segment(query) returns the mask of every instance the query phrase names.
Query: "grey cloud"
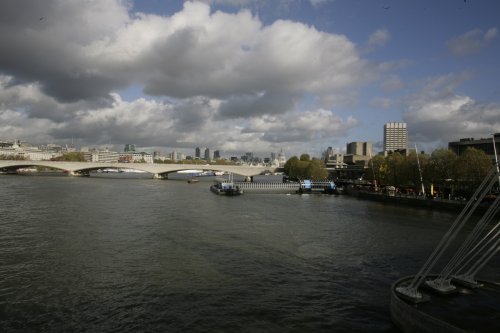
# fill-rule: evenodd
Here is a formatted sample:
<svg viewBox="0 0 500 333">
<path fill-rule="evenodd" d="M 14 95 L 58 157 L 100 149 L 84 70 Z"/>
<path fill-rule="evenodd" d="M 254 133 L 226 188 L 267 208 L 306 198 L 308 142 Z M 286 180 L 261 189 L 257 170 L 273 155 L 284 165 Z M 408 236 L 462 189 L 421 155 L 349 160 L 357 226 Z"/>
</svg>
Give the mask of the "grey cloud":
<svg viewBox="0 0 500 333">
<path fill-rule="evenodd" d="M 1 22 L 0 27 L 0 42 L 2 49 L 0 56 L 0 72 L 10 75 L 27 82 L 39 82 L 46 93 L 62 101 L 71 102 L 83 99 L 101 98 L 106 96 L 110 89 L 124 87 L 127 83 L 118 76 L 106 75 L 99 66 L 98 59 L 86 56 L 84 47 L 97 38 L 102 38 L 104 34 L 111 34 L 129 16 L 121 1 L 93 2 L 76 3 L 56 0 L 38 1 L 24 1 L 0 1 Z"/>
<path fill-rule="evenodd" d="M 232 96 L 223 102 L 218 112 L 217 119 L 221 120 L 231 118 L 244 118 L 249 116 L 247 115 L 258 116 L 268 114 L 281 114 L 293 110 L 297 97 L 289 94 L 270 94 L 266 92 L 261 93 L 240 95 Z"/>
<path fill-rule="evenodd" d="M 485 47 L 496 37 L 497 33 L 497 28 L 490 28 L 489 30 L 483 33 L 483 31 L 479 29 L 475 29 L 468 32 L 460 36 L 450 39 L 446 44 L 448 48 L 454 55 L 461 56 L 477 53 L 481 51 Z"/>
</svg>

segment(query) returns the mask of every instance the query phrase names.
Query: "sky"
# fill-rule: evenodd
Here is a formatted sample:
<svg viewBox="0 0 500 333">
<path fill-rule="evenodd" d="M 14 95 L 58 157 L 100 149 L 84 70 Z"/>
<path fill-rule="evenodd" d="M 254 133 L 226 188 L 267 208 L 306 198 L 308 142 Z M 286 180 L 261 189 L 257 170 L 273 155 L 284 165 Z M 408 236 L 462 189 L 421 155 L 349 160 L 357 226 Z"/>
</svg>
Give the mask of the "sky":
<svg viewBox="0 0 500 333">
<path fill-rule="evenodd" d="M 483 138 L 500 131 L 500 0 L 215 0 L 193 1 L 147 0 L 1 0 L 0 8 L 0 140 L 20 140 L 34 144 L 74 144 L 78 147 L 109 147 L 121 151 L 126 143 L 133 144 L 145 150 L 176 151 L 194 154 L 194 147 L 205 147 L 231 155 L 249 152 L 264 156 L 282 150 L 288 156 L 306 153 L 316 157 L 329 146 L 341 154 L 349 141 L 372 141 L 375 151 L 382 151 L 383 125 L 388 122 L 407 122 L 410 145 L 429 152 L 461 138 Z"/>
</svg>

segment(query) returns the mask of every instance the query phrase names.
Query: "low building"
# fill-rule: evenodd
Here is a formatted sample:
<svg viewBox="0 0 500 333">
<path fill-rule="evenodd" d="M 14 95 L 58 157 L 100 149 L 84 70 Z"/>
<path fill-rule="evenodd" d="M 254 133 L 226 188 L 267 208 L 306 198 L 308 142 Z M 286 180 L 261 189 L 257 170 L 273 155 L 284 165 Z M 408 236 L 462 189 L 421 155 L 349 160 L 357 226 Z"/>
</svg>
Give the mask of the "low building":
<svg viewBox="0 0 500 333">
<path fill-rule="evenodd" d="M 149 153 L 143 152 L 125 152 L 119 154 L 118 158 L 120 162 L 129 163 L 144 163 L 153 164 L 154 162 L 153 155 Z"/>
<path fill-rule="evenodd" d="M 58 157 L 62 155 L 61 151 L 48 150 L 46 149 L 42 150 L 36 147 L 31 146 L 25 143 L 21 144 L 17 141 L 12 142 L 1 142 L 0 147 L 0 155 L 4 156 L 8 158 L 17 159 L 21 159 L 35 161 L 50 160 L 54 158 Z"/>
<path fill-rule="evenodd" d="M 481 150 L 485 152 L 490 158 L 495 159 L 495 149 L 493 145 L 494 140 L 497 154 L 500 154 L 500 133 L 495 133 L 492 137 L 488 138 L 483 138 L 476 140 L 473 138 L 463 138 L 458 141 L 448 143 L 448 149 L 452 151 L 459 156 L 468 148 L 473 148 Z"/>
<path fill-rule="evenodd" d="M 96 150 L 84 152 L 83 153 L 85 161 L 89 162 L 110 163 L 115 163 L 119 161 L 119 153 L 111 151 L 110 151 L 106 149 L 101 151 Z"/>
</svg>

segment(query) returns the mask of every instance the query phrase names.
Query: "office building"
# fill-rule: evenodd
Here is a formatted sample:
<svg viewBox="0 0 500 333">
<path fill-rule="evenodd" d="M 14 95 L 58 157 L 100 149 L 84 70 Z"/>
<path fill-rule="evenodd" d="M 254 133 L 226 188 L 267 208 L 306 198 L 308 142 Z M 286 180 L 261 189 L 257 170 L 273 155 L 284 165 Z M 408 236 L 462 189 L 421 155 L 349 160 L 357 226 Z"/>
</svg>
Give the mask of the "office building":
<svg viewBox="0 0 500 333">
<path fill-rule="evenodd" d="M 384 155 L 386 155 L 390 152 L 401 151 L 407 152 L 408 144 L 408 132 L 406 123 L 401 123 L 392 122 L 384 124 L 384 139 L 383 143 Z"/>
<path fill-rule="evenodd" d="M 493 144 L 494 140 L 497 154 L 500 154 L 500 133 L 495 133 L 492 137 L 488 138 L 483 138 L 475 140 L 474 138 L 463 138 L 458 141 L 448 143 L 448 149 L 452 151 L 459 156 L 468 148 L 473 148 L 481 150 L 485 152 L 490 158 L 495 159 L 495 150 Z"/>
</svg>

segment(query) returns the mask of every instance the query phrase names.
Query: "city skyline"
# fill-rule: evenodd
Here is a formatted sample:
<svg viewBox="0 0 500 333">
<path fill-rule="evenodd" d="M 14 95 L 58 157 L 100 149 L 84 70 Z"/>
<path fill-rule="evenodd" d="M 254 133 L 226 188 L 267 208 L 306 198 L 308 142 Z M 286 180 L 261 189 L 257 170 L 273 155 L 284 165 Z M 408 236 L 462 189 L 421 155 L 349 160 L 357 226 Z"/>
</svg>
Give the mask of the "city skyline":
<svg viewBox="0 0 500 333">
<path fill-rule="evenodd" d="M 384 124 L 390 122 L 408 123 L 408 142 L 426 151 L 446 147 L 448 142 L 468 137 L 481 138 L 500 131 L 499 37 L 497 15 L 500 4 L 492 0 L 478 2 L 451 0 L 436 3 L 429 0 L 401 4 L 395 1 L 288 0 L 282 1 L 219 0 L 196 2 L 149 0 L 140 1 L 68 2 L 59 0 L 37 1 L 22 0 L 0 2 L 0 41 L 3 50 L 0 56 L 0 138 L 62 144 L 74 141 L 78 146 L 121 147 L 128 142 L 149 150 L 186 151 L 202 145 L 236 155 L 250 151 L 260 154 L 283 151 L 289 156 L 305 153 L 318 156 L 329 146 L 342 153 L 348 142 L 371 141 L 374 151 L 382 151 Z"/>
</svg>

